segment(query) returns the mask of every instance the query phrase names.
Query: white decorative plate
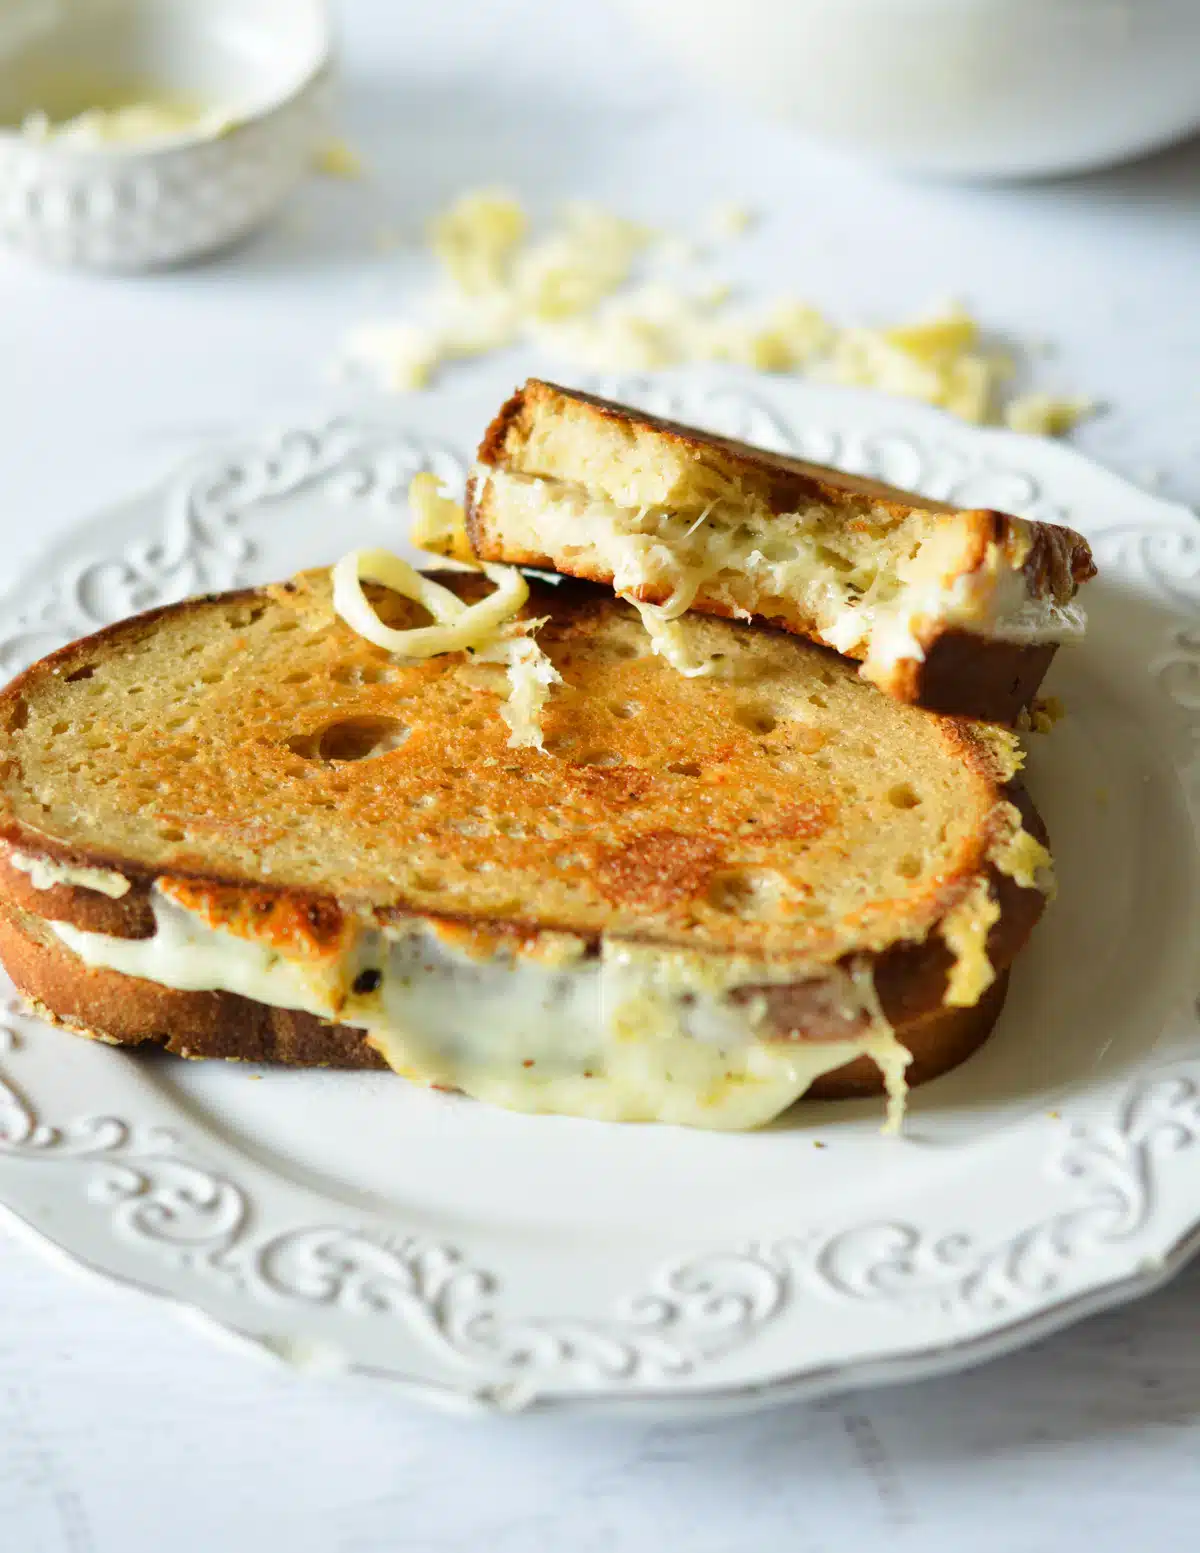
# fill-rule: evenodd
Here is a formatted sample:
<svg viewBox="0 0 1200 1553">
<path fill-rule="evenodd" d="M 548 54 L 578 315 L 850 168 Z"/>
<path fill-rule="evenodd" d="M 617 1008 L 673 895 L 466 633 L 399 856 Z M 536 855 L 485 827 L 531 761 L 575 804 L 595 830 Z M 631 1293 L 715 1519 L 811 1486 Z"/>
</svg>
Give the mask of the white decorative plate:
<svg viewBox="0 0 1200 1553">
<path fill-rule="evenodd" d="M 1069 712 L 1050 736 L 1033 738 L 1028 779 L 1054 836 L 1061 891 L 1015 973 L 1007 1010 L 992 1039 L 964 1067 L 916 1092 L 903 1139 L 880 1136 L 878 1104 L 803 1105 L 759 1134 L 725 1135 L 513 1115 L 384 1076 L 271 1072 L 132 1056 L 71 1037 L 12 1012 L 0 1034 L 0 1198 L 18 1220 L 92 1270 L 170 1299 L 294 1362 L 384 1375 L 435 1401 L 495 1408 L 600 1403 L 675 1410 L 763 1403 L 951 1369 L 995 1354 L 1161 1282 L 1200 1244 L 1200 855 L 1200 527 L 1189 513 L 1145 496 L 1061 446 L 963 427 L 921 407 L 810 386 L 693 378 L 607 385 L 669 413 L 946 498 L 1070 522 L 1090 537 L 1103 572 L 1090 589 L 1087 645 L 1060 653 L 1050 682 Z M 408 477 L 424 466 L 456 479 L 492 404 L 435 397 L 397 409 L 395 425 L 338 423 L 266 437 L 202 461 L 168 486 L 106 514 L 48 555 L 0 613 L 0 668 L 6 674 L 60 643 L 135 609 L 332 560 L 353 542 L 401 542 Z"/>
</svg>

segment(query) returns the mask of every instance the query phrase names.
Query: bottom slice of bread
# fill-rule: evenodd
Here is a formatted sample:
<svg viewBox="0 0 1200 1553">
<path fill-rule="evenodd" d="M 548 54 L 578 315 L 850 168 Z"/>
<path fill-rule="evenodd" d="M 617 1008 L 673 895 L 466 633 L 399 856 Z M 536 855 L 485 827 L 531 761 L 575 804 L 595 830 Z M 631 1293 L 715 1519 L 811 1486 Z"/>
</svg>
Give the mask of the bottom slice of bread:
<svg viewBox="0 0 1200 1553">
<path fill-rule="evenodd" d="M 116 1045 L 159 1047 L 178 1056 L 197 1059 L 214 1058 L 306 1068 L 382 1069 L 388 1066 L 359 1029 L 325 1020 L 305 1011 L 271 1007 L 230 992 L 182 991 L 109 969 L 88 967 L 34 918 L 10 905 L 0 905 L 0 955 L 20 994 L 38 1016 L 71 1031 Z M 1008 973 L 1002 973 L 976 1005 L 966 1008 L 940 1008 L 897 1029 L 896 1036 L 912 1057 L 906 1076 L 910 1085 L 921 1084 L 959 1065 L 983 1044 L 1000 1015 L 1007 991 Z M 878 1063 L 866 1054 L 813 1080 L 805 1098 L 846 1099 L 880 1095 L 885 1087 Z"/>
</svg>

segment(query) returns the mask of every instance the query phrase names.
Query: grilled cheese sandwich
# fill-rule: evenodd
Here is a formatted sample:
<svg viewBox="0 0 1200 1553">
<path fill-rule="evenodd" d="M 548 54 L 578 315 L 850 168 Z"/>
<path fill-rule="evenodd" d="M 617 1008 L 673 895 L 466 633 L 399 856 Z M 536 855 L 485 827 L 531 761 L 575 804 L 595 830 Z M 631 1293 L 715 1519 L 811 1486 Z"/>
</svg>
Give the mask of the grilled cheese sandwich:
<svg viewBox="0 0 1200 1553">
<path fill-rule="evenodd" d="M 514 624 L 544 621 L 537 642 L 562 681 L 544 712 L 544 749 L 511 747 L 503 669 L 457 647 L 431 658 L 404 657 L 352 630 L 336 611 L 329 578 L 315 573 L 276 588 L 185 603 L 112 628 L 35 664 L 0 697 L 0 955 L 27 998 L 66 1026 L 121 1043 L 158 1042 L 185 1053 L 377 1067 L 518 1109 L 720 1128 L 761 1126 L 800 1097 L 887 1092 L 894 1124 L 907 1087 L 963 1060 L 996 1020 L 1010 963 L 1040 912 L 1048 887 L 1039 822 L 1018 788 L 1016 737 L 929 715 L 878 695 L 835 656 L 780 633 L 690 614 L 676 622 L 691 656 L 728 665 L 719 678 L 684 680 L 653 654 L 633 610 L 599 589 L 531 582 Z M 417 602 L 370 583 L 364 596 L 382 627 L 401 633 L 420 627 Z M 469 611 L 491 596 L 486 578 L 451 572 L 429 580 Z"/>
</svg>

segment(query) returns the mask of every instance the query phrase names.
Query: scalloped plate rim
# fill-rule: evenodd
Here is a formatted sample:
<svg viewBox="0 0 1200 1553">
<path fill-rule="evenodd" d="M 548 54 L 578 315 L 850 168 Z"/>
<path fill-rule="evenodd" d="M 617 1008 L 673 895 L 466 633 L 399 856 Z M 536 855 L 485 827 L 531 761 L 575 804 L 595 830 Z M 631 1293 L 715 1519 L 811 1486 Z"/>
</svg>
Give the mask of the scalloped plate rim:
<svg viewBox="0 0 1200 1553">
<path fill-rule="evenodd" d="M 883 1356 L 784 1371 L 769 1379 L 696 1387 L 625 1390 L 512 1388 L 487 1384 L 474 1389 L 431 1381 L 392 1368 L 345 1359 L 336 1366 L 340 1371 L 385 1377 L 408 1393 L 444 1406 L 473 1411 L 508 1411 L 520 1407 L 679 1415 L 701 1408 L 728 1411 L 831 1395 L 864 1384 L 889 1384 L 953 1371 L 1021 1347 L 1090 1314 L 1122 1304 L 1163 1285 L 1200 1247 L 1200 1200 L 1191 1222 L 1165 1251 L 1121 1277 L 1111 1277 L 968 1336 Z M 998 428 L 966 428 L 935 410 L 870 393 L 790 383 L 778 391 L 779 400 L 826 406 L 830 421 L 844 430 L 860 419 L 879 437 L 898 432 L 937 433 L 939 442 L 1021 452 L 1029 464 L 1053 484 L 1084 472 L 1128 505 L 1133 526 L 1200 533 L 1196 517 L 1188 509 L 1146 493 L 1072 449 Z M 0 1206 L 24 1237 L 43 1246 L 86 1275 L 150 1294 L 238 1344 L 278 1360 L 281 1354 L 268 1337 L 204 1309 L 201 1301 L 93 1261 L 37 1224 L 10 1201 Z M 98 539 L 106 525 L 141 509 L 174 484 L 170 478 L 150 484 L 141 494 L 111 502 L 89 520 L 59 535 L 26 570 L 37 573 L 77 550 L 81 538 Z M 756 398 L 769 403 L 778 385 L 741 374 L 663 374 L 644 381 L 651 391 L 729 394 L 752 389 Z M 383 416 L 376 410 L 370 420 L 347 415 L 319 418 L 297 429 L 320 436 L 329 425 L 360 428 L 369 437 L 403 436 L 403 411 Z M 181 474 L 232 448 L 261 451 L 270 445 L 266 436 L 240 438 L 189 458 Z M 21 590 L 18 583 L 0 599 L 0 620 L 13 623 Z M 0 1193 L 4 1191 L 5 1157 L 0 1154 Z M 422 433 L 408 433 L 418 443 Z"/>
<path fill-rule="evenodd" d="M 467 1417 L 494 1417 L 519 1412 L 672 1420 L 690 1416 L 698 1407 L 728 1417 L 768 1408 L 833 1399 L 864 1387 L 890 1387 L 957 1374 L 986 1364 L 1065 1331 L 1082 1321 L 1143 1299 L 1168 1285 L 1200 1252 L 1200 1220 L 1154 1268 L 1062 1300 L 1034 1314 L 1020 1317 L 981 1336 L 877 1358 L 787 1373 L 770 1381 L 680 1392 L 647 1390 L 629 1394 L 581 1391 L 538 1395 L 513 1407 L 487 1386 L 474 1392 L 424 1380 L 390 1368 L 355 1362 L 332 1363 L 325 1374 L 334 1379 L 347 1375 L 383 1381 L 402 1394 L 446 1413 Z M 94 1263 L 66 1247 L 7 1203 L 0 1202 L 4 1224 L 26 1245 L 77 1279 L 150 1300 L 225 1348 L 287 1371 L 298 1367 L 263 1336 L 214 1315 L 185 1298 Z"/>
</svg>

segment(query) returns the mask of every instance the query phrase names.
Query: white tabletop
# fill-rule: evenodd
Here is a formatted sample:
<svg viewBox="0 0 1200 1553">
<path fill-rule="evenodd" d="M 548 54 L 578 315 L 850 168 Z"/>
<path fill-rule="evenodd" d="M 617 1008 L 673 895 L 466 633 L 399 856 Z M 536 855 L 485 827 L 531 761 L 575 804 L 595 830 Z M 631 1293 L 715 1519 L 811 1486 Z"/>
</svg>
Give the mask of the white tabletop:
<svg viewBox="0 0 1200 1553">
<path fill-rule="evenodd" d="M 272 229 L 241 250 L 196 270 L 132 281 L 52 275 L 0 258 L 0 410 L 4 417 L 1 587 L 7 589 L 50 534 L 137 487 L 207 440 L 332 409 L 361 408 L 365 395 L 331 383 L 326 368 L 342 329 L 398 307 L 425 271 L 414 251 L 379 255 L 371 241 L 384 226 L 416 231 L 430 210 L 468 185 L 507 182 L 539 209 L 582 194 L 664 227 L 687 230 L 718 199 L 743 201 L 768 217 L 725 264 L 747 290 L 805 295 L 844 319 L 894 319 L 950 295 L 963 296 L 997 332 L 1055 347 L 1035 367 L 1038 386 L 1093 395 L 1111 408 L 1077 435 L 1093 455 L 1178 499 L 1200 503 L 1200 142 L 1130 168 L 1054 185 L 988 189 L 906 184 L 820 156 L 779 131 L 702 103 L 603 9 L 535 0 L 444 0 L 428 8 L 361 0 L 344 6 L 344 126 L 371 169 L 363 183 L 312 183 Z M 468 1423 L 428 1414 L 365 1381 L 300 1379 L 214 1346 L 153 1301 L 76 1279 L 0 1229 L 0 1546 L 18 1553 L 382 1552 L 394 1549 L 596 1550 L 855 1549 L 1084 1550 L 1195 1547 L 1200 1530 L 1200 1266 L 1155 1297 L 966 1376 L 749 1418 L 675 1427 L 533 1418 Z M 513 356 L 502 376 L 515 382 L 533 362 Z"/>
</svg>

